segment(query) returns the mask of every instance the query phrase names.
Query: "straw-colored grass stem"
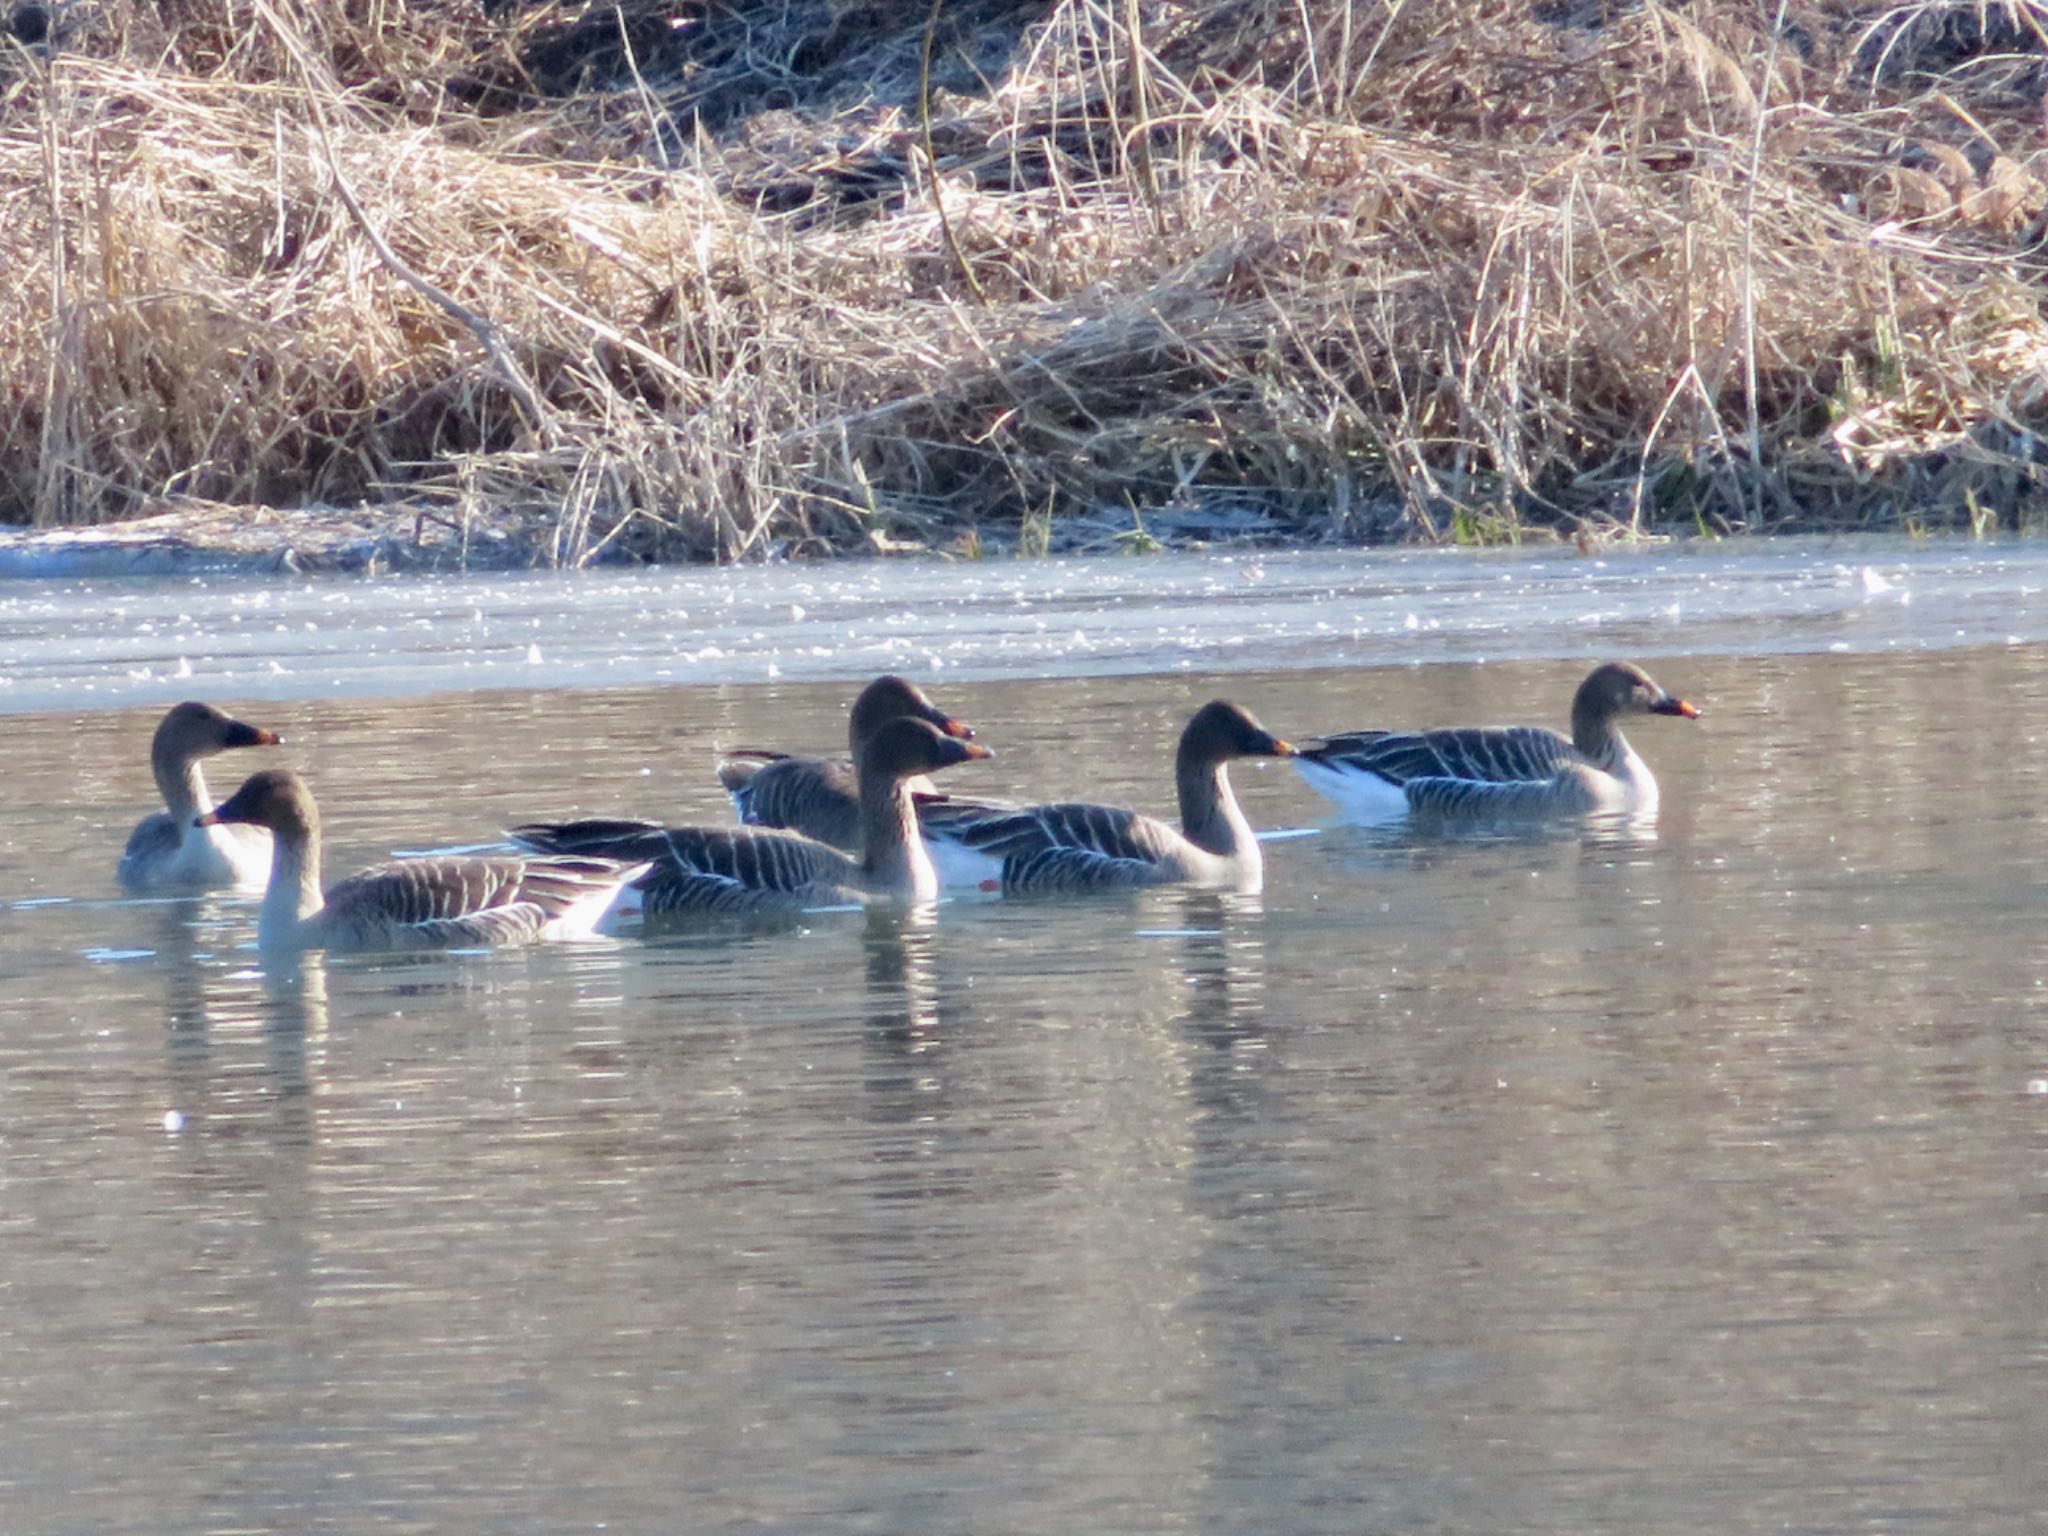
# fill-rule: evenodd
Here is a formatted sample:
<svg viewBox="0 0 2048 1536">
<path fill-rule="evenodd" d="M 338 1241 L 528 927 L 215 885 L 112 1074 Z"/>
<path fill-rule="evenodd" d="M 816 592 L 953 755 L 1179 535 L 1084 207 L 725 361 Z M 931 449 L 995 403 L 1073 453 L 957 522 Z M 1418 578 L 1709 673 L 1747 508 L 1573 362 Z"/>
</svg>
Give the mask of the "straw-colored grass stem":
<svg viewBox="0 0 2048 1536">
<path fill-rule="evenodd" d="M 47 525 L 132 517 L 180 496 L 248 506 L 395 502 L 461 529 L 507 515 L 541 530 L 535 557 L 569 563 L 621 554 L 716 558 L 960 544 L 974 551 L 1231 536 L 1341 540 L 1575 536 L 1835 526 L 2033 526 L 2047 429 L 2045 29 L 2029 4 L 1788 0 L 1634 7 L 1499 0 L 941 0 L 927 7 L 550 3 L 79 0 L 43 44 L 0 48 L 0 520 Z"/>
</svg>

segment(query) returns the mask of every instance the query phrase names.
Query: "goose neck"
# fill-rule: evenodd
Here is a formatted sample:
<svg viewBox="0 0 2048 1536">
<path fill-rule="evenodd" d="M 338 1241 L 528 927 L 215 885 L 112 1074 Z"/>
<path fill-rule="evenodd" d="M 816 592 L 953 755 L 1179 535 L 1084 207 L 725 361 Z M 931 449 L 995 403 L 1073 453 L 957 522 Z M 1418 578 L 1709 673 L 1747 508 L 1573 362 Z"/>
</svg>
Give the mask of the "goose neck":
<svg viewBox="0 0 2048 1536">
<path fill-rule="evenodd" d="M 872 889 L 919 903 L 936 898 L 938 879 L 919 831 L 912 793 L 903 777 L 863 774 L 859 783 L 864 845 L 863 870 Z"/>
<path fill-rule="evenodd" d="M 259 946 L 266 948 L 293 945 L 304 925 L 324 907 L 324 897 L 321 882 L 321 846 L 318 832 L 289 835 L 274 833 L 271 871 L 259 920 Z"/>
<path fill-rule="evenodd" d="M 1238 858 L 1257 851 L 1256 839 L 1232 792 L 1224 763 L 1207 761 L 1183 754 L 1177 763 L 1176 775 L 1182 831 L 1189 841 L 1208 852 L 1224 858 Z"/>
<path fill-rule="evenodd" d="M 152 769 L 160 794 L 181 832 L 190 828 L 194 819 L 214 808 L 198 758 L 174 751 L 160 750 L 152 753 Z"/>
<path fill-rule="evenodd" d="M 1612 711 L 1580 701 L 1575 703 L 1572 720 L 1572 736 L 1574 747 L 1583 757 L 1603 767 L 1610 767 L 1624 759 L 1630 750 Z"/>
</svg>

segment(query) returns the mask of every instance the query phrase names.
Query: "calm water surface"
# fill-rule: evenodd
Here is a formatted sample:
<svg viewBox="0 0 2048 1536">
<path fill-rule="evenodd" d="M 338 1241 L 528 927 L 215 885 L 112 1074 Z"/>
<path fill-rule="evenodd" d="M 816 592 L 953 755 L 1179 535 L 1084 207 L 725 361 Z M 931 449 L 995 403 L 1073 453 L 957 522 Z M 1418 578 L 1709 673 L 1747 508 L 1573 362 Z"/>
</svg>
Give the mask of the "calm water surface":
<svg viewBox="0 0 2048 1536">
<path fill-rule="evenodd" d="M 1269 891 L 1253 901 L 1180 893 L 1062 905 L 950 902 L 924 925 L 822 912 L 785 931 L 689 931 L 617 946 L 264 967 L 247 901 L 118 901 L 111 864 L 149 792 L 144 756 L 157 707 L 14 714 L 0 752 L 12 795 L 0 845 L 0 1521 L 6 1532 L 363 1531 L 2036 1532 L 2048 1524 L 2048 1046 L 2040 783 L 2048 762 L 2048 652 L 2033 644 L 1732 656 L 1710 639 L 1654 668 L 1709 715 L 1634 733 L 1665 785 L 1656 835 L 1434 841 L 1337 829 L 1285 768 L 1237 775 L 1259 825 L 1318 830 L 1269 845 Z M 709 743 L 833 744 L 843 732 L 844 684 L 780 684 L 244 702 L 321 790 L 338 869 L 402 848 L 482 842 L 521 817 L 606 809 L 722 820 Z M 1381 723 L 1560 718 L 1584 661 L 1261 671 L 937 685 L 1001 756 L 955 775 L 987 792 L 1099 796 L 1163 809 L 1172 739 L 1195 703 L 1228 692 L 1287 735 Z"/>
</svg>

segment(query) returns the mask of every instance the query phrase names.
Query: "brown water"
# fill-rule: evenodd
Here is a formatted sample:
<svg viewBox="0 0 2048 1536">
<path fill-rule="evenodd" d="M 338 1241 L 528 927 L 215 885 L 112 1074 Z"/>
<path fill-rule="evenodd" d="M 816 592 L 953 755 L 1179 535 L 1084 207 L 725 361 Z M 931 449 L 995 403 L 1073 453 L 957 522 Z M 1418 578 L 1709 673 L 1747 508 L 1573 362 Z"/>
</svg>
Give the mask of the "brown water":
<svg viewBox="0 0 2048 1536">
<path fill-rule="evenodd" d="M 1885 656 L 1661 657 L 1656 674 L 1709 712 L 1634 733 L 1665 785 L 1656 837 L 1427 840 L 1333 829 L 1272 844 L 1262 900 L 1171 893 L 1066 905 L 951 902 L 925 927 L 819 913 L 789 932 L 701 932 L 615 947 L 262 968 L 246 901 L 119 902 L 111 865 L 148 789 L 143 759 L 156 710 L 8 718 L 0 918 L 0 1528 L 8 1532 L 324 1531 L 1217 1532 L 2034 1532 L 2048 1526 L 2048 1009 L 2041 862 L 2048 652 L 2020 647 Z M 722 819 L 707 743 L 833 744 L 849 688 L 810 685 L 279 703 L 243 713 L 284 731 L 323 795 L 337 869 L 401 848 L 479 842 L 524 816 L 610 810 Z M 956 776 L 989 793 L 1083 794 L 1164 808 L 1172 737 L 1194 703 L 1226 691 L 1286 735 L 1382 723 L 1560 718 L 1582 662 L 958 685 L 939 691 L 1002 755 Z M 1255 823 L 1315 826 L 1322 805 L 1283 768 L 1237 775 Z"/>
</svg>

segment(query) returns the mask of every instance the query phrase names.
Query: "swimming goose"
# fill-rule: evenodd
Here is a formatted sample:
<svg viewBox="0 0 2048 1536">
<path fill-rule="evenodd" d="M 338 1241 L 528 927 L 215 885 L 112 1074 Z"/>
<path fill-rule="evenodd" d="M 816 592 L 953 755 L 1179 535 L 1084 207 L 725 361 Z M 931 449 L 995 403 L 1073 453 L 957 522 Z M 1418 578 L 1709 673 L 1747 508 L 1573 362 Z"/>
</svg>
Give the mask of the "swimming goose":
<svg viewBox="0 0 2048 1536">
<path fill-rule="evenodd" d="M 923 831 L 947 884 L 974 884 L 1012 894 L 1047 895 L 1180 883 L 1258 892 L 1263 881 L 1260 847 L 1228 784 L 1227 763 L 1243 757 L 1292 757 L 1296 749 L 1267 732 L 1243 708 L 1219 699 L 1198 710 L 1181 734 L 1175 768 L 1181 823 L 1179 830 L 1135 811 L 1085 803 L 1057 803 L 1017 809 L 937 802 L 920 807 Z"/>
<path fill-rule="evenodd" d="M 874 899 L 919 903 L 935 899 L 939 884 L 917 826 L 910 781 L 922 774 L 993 754 L 976 744 L 948 736 L 924 719 L 901 715 L 879 727 L 863 741 L 857 776 L 864 850 L 860 860 L 795 832 L 765 828 L 655 827 L 645 823 L 601 820 L 518 826 L 510 834 L 520 845 L 544 852 L 581 853 L 652 862 L 653 869 L 636 882 L 647 916 L 687 914 L 734 915 Z"/>
<path fill-rule="evenodd" d="M 397 860 L 358 873 L 323 891 L 321 881 L 321 833 L 318 809 L 304 781 L 290 770 L 268 770 L 251 776 L 226 803 L 198 818 L 202 825 L 251 824 L 271 832 L 275 849 L 258 927 L 258 945 L 265 950 L 410 950 L 519 944 L 536 939 L 592 938 L 628 883 L 647 867 L 596 858 L 489 857 L 455 856 Z"/>
<path fill-rule="evenodd" d="M 1639 666 L 1611 661 L 1592 670 L 1573 699 L 1571 737 L 1540 727 L 1440 729 L 1417 732 L 1363 731 L 1332 736 L 1303 750 L 1295 762 L 1304 779 L 1354 821 L 1376 824 L 1412 813 L 1444 819 L 1563 817 L 1604 814 L 1654 816 L 1660 795 L 1654 775 L 1625 739 L 1617 722 L 1624 715 L 1665 715 L 1697 719 L 1698 709 L 1661 688 Z"/>
<path fill-rule="evenodd" d="M 235 720 L 205 702 L 184 702 L 173 707 L 162 719 L 152 740 L 151 763 L 156 783 L 168 809 L 148 815 L 133 829 L 116 870 L 118 883 L 132 891 L 211 889 L 230 886 L 261 887 L 270 866 L 271 840 L 267 831 L 247 826 L 196 827 L 195 818 L 213 808 L 199 760 L 233 748 L 281 745 L 280 736 Z"/>
<path fill-rule="evenodd" d="M 920 688 L 900 676 L 883 675 L 866 686 L 853 705 L 849 721 L 849 757 L 831 759 L 791 755 L 755 749 L 735 749 L 723 755 L 716 768 L 743 824 L 792 829 L 852 854 L 860 853 L 863 820 L 854 767 L 865 741 L 886 722 L 905 715 L 926 720 L 949 737 L 972 739 L 974 731 L 938 708 Z M 929 781 L 912 780 L 913 792 L 930 792 Z"/>
</svg>

